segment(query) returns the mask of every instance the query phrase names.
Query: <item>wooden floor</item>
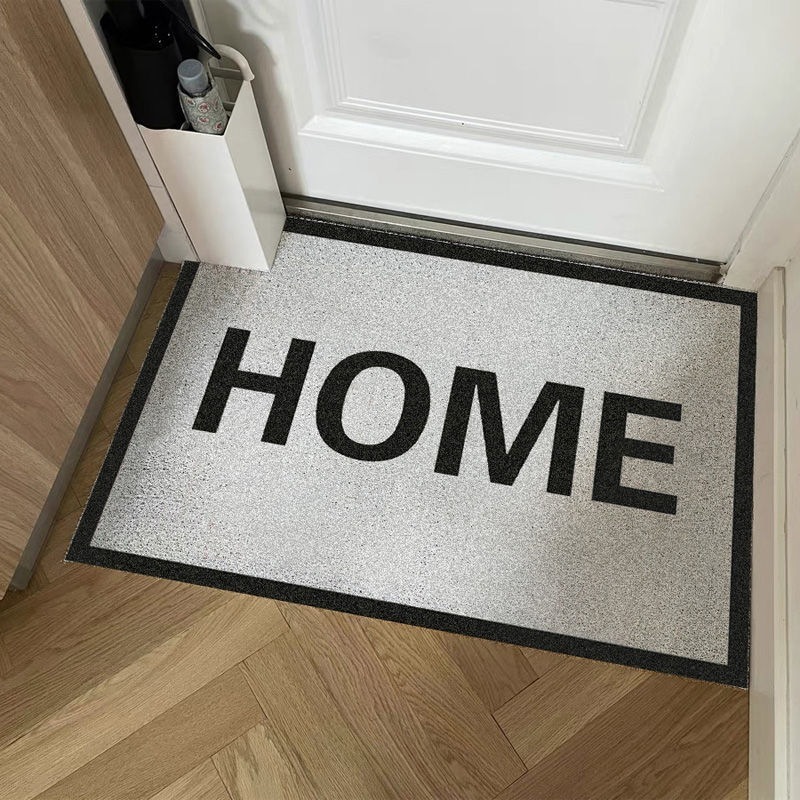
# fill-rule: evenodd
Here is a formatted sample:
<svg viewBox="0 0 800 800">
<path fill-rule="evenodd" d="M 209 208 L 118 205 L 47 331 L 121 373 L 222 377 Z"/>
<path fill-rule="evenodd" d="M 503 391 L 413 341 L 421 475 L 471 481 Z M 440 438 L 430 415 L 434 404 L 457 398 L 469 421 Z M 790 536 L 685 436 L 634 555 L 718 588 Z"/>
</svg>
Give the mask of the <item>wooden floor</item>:
<svg viewBox="0 0 800 800">
<path fill-rule="evenodd" d="M 748 712 L 745 691 L 622 667 L 92 567 L 61 561 L 177 273 L 171 267 L 162 275 L 65 498 L 29 589 L 8 594 L 0 603 L 0 796 L 9 800 L 49 799 L 258 800 L 309 798 L 316 800 L 592 800 L 602 798 L 742 799 L 746 797 Z"/>
</svg>

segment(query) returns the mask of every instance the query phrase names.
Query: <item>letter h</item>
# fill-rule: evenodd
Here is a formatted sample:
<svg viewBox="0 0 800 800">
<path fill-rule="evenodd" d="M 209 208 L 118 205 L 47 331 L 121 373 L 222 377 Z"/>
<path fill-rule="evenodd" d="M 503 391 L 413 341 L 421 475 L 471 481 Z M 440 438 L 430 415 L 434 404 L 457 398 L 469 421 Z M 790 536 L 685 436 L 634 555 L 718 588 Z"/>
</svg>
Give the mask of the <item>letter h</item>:
<svg viewBox="0 0 800 800">
<path fill-rule="evenodd" d="M 232 389 L 237 388 L 272 394 L 274 398 L 262 436 L 262 441 L 282 445 L 286 443 L 316 343 L 305 340 L 292 339 L 281 376 L 268 375 L 239 369 L 240 365 L 251 331 L 228 327 L 193 425 L 193 429 L 216 433 Z"/>
</svg>

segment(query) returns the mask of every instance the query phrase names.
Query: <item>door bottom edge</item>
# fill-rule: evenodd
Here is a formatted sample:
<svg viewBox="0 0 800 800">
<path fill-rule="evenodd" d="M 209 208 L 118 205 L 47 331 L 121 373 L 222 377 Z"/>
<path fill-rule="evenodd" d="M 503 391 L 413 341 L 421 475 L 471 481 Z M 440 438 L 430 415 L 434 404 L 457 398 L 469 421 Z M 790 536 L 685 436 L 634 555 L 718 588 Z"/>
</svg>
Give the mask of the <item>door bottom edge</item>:
<svg viewBox="0 0 800 800">
<path fill-rule="evenodd" d="M 721 263 L 717 262 L 582 241 L 550 237 L 528 232 L 462 222 L 291 194 L 283 194 L 283 201 L 288 215 L 320 218 L 327 221 L 355 224 L 379 230 L 425 236 L 463 243 L 592 264 L 689 280 L 716 283 L 722 279 Z"/>
</svg>

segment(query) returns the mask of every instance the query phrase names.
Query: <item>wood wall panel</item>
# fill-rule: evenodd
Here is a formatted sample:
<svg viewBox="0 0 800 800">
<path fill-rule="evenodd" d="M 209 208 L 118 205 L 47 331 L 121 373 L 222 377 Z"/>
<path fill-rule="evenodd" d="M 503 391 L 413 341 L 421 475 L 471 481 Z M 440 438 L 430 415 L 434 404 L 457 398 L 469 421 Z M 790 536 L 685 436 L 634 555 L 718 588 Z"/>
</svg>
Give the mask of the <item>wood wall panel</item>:
<svg viewBox="0 0 800 800">
<path fill-rule="evenodd" d="M 0 0 L 0 155 L 0 596 L 5 591 L 134 299 L 138 284 L 161 227 L 160 215 L 58 0 Z"/>
</svg>

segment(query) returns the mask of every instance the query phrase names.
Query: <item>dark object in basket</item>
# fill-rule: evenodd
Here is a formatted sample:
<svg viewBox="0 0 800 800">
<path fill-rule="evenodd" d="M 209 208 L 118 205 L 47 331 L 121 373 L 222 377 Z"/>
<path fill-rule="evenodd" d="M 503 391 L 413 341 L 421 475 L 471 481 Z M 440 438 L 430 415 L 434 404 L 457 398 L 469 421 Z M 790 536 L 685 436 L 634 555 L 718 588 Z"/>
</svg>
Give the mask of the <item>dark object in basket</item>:
<svg viewBox="0 0 800 800">
<path fill-rule="evenodd" d="M 108 11 L 102 18 L 100 23 L 132 115 L 137 123 L 153 129 L 180 128 L 184 120 L 177 94 L 177 68 L 183 59 L 197 57 L 199 45 L 218 58 L 218 53 L 192 26 L 182 0 L 107 0 Z"/>
</svg>

